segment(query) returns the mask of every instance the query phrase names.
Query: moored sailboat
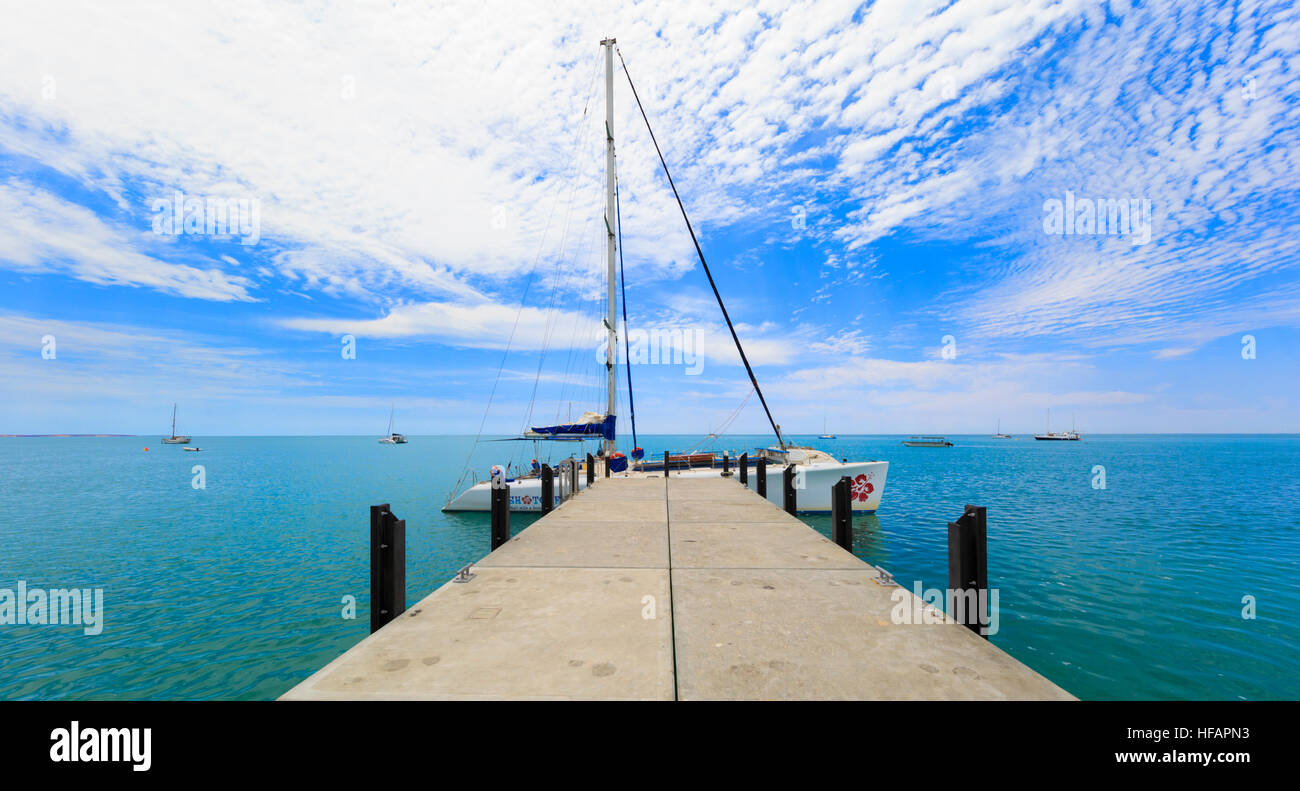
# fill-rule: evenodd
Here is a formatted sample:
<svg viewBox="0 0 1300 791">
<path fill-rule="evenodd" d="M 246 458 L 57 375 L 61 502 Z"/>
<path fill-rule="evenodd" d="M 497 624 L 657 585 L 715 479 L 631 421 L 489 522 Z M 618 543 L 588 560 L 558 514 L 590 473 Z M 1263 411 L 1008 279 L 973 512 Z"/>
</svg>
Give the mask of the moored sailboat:
<svg viewBox="0 0 1300 791">
<path fill-rule="evenodd" d="M 393 431 L 393 422 L 394 410 L 390 407 L 390 419 L 386 436 L 377 440 L 382 444 L 404 444 L 408 441 L 405 436 L 399 433 Z"/>
<path fill-rule="evenodd" d="M 599 457 L 608 461 L 610 474 L 626 476 L 657 476 L 714 477 L 724 475 L 724 458 L 716 452 L 668 453 L 666 472 L 663 455 L 646 457 L 636 442 L 635 410 L 632 406 L 630 360 L 623 361 L 628 374 L 628 397 L 634 448 L 630 458 L 617 451 L 616 434 L 617 377 L 616 366 L 618 343 L 615 281 L 621 269 L 621 223 L 617 200 L 612 108 L 614 39 L 602 40 L 606 69 L 606 210 L 604 220 L 606 230 L 607 300 L 604 321 L 607 382 L 605 412 L 586 411 L 578 421 L 530 428 L 514 440 L 585 442 L 591 440 L 600 442 Z M 847 475 L 852 481 L 852 506 L 855 511 L 874 512 L 880 504 L 888 468 L 886 461 L 847 462 L 815 448 L 792 445 L 784 438 L 769 409 L 704 256 L 641 103 L 629 76 L 628 80 L 701 263 L 742 362 L 775 435 L 777 443 L 750 454 L 748 474 L 756 476 L 758 459 L 767 460 L 767 498 L 779 504 L 783 489 L 781 479 L 785 467 L 794 467 L 799 491 L 797 501 L 801 512 L 829 512 L 832 485 Z M 504 481 L 509 487 L 509 504 L 511 511 L 540 511 L 542 506 L 540 466 L 535 458 L 531 468 L 511 476 L 509 464 L 504 467 Z M 491 480 L 483 480 L 450 497 L 443 511 L 490 511 Z M 579 489 L 585 485 L 586 474 L 577 475 Z M 733 457 L 726 462 L 734 469 L 739 460 Z M 624 299 L 623 318 L 626 325 L 626 303 Z M 718 437 L 721 427 L 709 437 Z M 581 463 L 571 456 L 571 464 Z M 824 433 L 822 439 L 835 438 Z"/>
<path fill-rule="evenodd" d="M 175 430 L 177 409 L 177 406 L 174 402 L 173 411 L 173 417 L 170 437 L 160 439 L 163 444 L 188 444 L 191 440 L 190 436 L 176 434 Z"/>
</svg>

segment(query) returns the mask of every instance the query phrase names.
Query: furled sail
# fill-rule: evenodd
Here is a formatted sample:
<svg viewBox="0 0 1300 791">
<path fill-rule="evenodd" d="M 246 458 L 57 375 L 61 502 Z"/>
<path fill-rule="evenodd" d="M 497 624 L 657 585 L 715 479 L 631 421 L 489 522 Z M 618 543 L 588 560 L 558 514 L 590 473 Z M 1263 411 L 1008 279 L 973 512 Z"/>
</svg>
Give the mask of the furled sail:
<svg viewBox="0 0 1300 791">
<path fill-rule="evenodd" d="M 602 437 L 608 440 L 615 440 L 615 415 L 604 415 L 586 410 L 576 422 L 552 426 L 532 427 L 525 433 L 525 437 L 534 438 L 557 438 Z"/>
</svg>

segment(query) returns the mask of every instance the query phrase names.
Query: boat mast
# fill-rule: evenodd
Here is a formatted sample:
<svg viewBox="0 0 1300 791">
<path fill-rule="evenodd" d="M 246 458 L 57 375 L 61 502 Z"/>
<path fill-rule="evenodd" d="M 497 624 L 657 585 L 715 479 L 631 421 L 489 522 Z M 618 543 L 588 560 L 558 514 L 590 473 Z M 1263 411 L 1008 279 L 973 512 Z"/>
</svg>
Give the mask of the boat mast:
<svg viewBox="0 0 1300 791">
<path fill-rule="evenodd" d="M 176 435 L 175 429 L 176 415 L 177 404 L 174 402 L 173 417 L 171 432 L 171 436 L 173 439 Z"/>
<path fill-rule="evenodd" d="M 617 348 L 617 338 L 615 313 L 616 249 L 616 238 L 613 220 L 616 211 L 615 200 L 615 176 L 616 168 L 613 130 L 613 50 L 616 40 L 609 37 L 600 43 L 605 50 L 606 76 L 607 200 L 605 219 L 607 231 L 607 279 L 608 289 L 606 327 L 608 332 L 606 362 L 608 382 L 607 405 L 607 416 L 616 415 L 616 374 L 615 363 Z M 607 458 L 615 449 L 615 440 L 605 439 L 604 445 Z"/>
<path fill-rule="evenodd" d="M 620 52 L 620 59 L 631 90 L 661 163 L 667 180 L 672 190 L 702 266 L 744 366 L 776 437 L 780 448 L 785 449 L 787 445 L 781 433 L 780 426 L 776 424 L 737 334 L 706 261 L 692 225 L 690 221 L 647 116 Z"/>
</svg>

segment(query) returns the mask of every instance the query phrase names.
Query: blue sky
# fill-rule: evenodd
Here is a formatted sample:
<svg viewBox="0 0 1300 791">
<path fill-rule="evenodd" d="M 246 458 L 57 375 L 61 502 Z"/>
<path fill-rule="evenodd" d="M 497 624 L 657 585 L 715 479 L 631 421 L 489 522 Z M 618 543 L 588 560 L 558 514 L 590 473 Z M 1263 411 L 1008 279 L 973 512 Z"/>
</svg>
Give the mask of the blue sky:
<svg viewBox="0 0 1300 791">
<path fill-rule="evenodd" d="M 215 5 L 205 11 L 163 3 L 39 3 L 10 11 L 0 43 L 0 433 L 159 433 L 179 401 L 183 432 L 202 434 L 380 434 L 392 404 L 409 434 L 502 432 L 603 407 L 603 139 L 602 37 L 616 35 L 777 421 L 789 432 L 885 433 L 1034 431 L 1075 421 L 1083 432 L 1295 432 L 1299 328 L 1300 13 L 1287 3 L 955 2 L 590 4 L 406 3 Z M 631 329 L 688 339 L 699 364 L 633 365 L 639 429 L 647 433 L 761 432 L 766 428 L 620 71 L 614 102 Z M 246 226 L 171 233 L 159 218 L 176 197 L 243 202 Z M 1133 209 L 1120 233 L 1098 233 L 1081 198 Z M 1070 234 L 1049 223 L 1053 202 L 1071 207 Z M 356 338 L 355 360 L 341 355 L 344 334 Z"/>
</svg>

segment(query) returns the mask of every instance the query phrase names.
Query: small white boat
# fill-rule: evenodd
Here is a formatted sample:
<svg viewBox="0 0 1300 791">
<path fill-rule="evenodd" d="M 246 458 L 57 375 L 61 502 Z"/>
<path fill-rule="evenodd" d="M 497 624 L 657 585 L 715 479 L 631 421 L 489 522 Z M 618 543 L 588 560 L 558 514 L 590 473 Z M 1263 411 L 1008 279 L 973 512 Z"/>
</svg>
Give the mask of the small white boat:
<svg viewBox="0 0 1300 791">
<path fill-rule="evenodd" d="M 198 447 L 186 447 L 182 450 L 189 452 L 198 452 L 202 451 L 202 448 Z"/>
<path fill-rule="evenodd" d="M 393 410 L 390 408 L 390 420 L 388 426 L 388 435 L 377 441 L 382 444 L 404 444 L 408 441 L 405 436 L 392 430 L 393 424 Z"/>
<path fill-rule="evenodd" d="M 819 439 L 836 439 L 836 435 L 832 433 L 828 433 L 826 429 L 826 421 L 824 417 L 823 433 L 819 437 Z"/>
<path fill-rule="evenodd" d="M 172 427 L 170 436 L 160 439 L 163 444 L 187 444 L 191 441 L 191 437 L 183 435 L 176 435 L 175 430 L 177 406 L 174 402 Z"/>
<path fill-rule="evenodd" d="M 1000 418 L 998 421 L 996 434 L 992 435 L 992 438 L 999 439 L 1013 439 L 1012 435 L 1002 433 L 1000 430 Z"/>
</svg>

